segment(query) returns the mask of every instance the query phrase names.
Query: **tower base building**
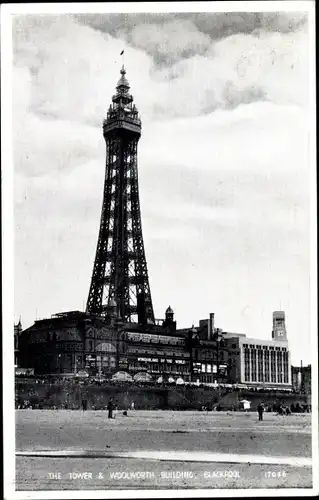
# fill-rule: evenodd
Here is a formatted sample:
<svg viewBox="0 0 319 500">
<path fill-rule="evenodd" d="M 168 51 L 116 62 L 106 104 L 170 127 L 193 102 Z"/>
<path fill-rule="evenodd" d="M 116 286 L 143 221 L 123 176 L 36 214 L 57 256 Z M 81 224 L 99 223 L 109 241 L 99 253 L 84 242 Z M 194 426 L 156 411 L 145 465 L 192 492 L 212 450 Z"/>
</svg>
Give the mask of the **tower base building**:
<svg viewBox="0 0 319 500">
<path fill-rule="evenodd" d="M 291 363 L 287 340 L 265 340 L 249 338 L 245 334 L 226 332 L 210 324 L 210 320 L 201 320 L 197 328 L 176 329 L 172 308 L 168 308 L 165 320 L 161 320 L 160 324 L 146 325 L 135 323 L 124 323 L 115 316 L 100 317 L 77 311 L 57 314 L 48 319 L 39 320 L 20 334 L 19 363 L 22 368 L 34 368 L 34 373 L 67 376 L 89 376 L 109 379 L 113 377 L 152 382 L 162 381 L 183 383 L 244 385 L 249 387 L 280 388 L 291 388 Z"/>
</svg>

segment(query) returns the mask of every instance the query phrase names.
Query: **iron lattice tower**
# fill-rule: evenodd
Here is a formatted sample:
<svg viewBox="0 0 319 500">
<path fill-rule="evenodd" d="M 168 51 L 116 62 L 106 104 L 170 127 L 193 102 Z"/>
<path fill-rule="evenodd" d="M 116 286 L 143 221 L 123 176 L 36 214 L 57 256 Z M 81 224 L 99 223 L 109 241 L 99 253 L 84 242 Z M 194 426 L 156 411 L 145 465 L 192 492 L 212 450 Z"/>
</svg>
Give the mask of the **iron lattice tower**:
<svg viewBox="0 0 319 500">
<path fill-rule="evenodd" d="M 87 312 L 96 314 L 105 315 L 112 298 L 116 301 L 118 312 L 123 320 L 129 322 L 154 323 L 154 316 L 142 232 L 138 184 L 137 155 L 137 147 L 141 132 L 141 121 L 132 96 L 129 92 L 130 86 L 125 76 L 127 71 L 122 67 L 121 76 L 106 117 L 103 123 L 103 133 L 106 144 L 106 170 L 100 228 L 93 271 L 87 305 Z"/>
</svg>

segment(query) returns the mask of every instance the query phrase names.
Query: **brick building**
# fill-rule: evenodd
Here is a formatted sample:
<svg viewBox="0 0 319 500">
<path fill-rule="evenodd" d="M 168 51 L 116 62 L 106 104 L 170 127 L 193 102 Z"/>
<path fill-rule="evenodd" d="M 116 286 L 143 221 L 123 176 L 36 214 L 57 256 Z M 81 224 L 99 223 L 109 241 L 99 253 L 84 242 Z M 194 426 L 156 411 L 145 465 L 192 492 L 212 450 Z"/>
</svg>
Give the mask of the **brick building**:
<svg viewBox="0 0 319 500">
<path fill-rule="evenodd" d="M 119 372 L 126 372 L 131 378 L 150 380 L 167 379 L 173 380 L 182 379 L 183 382 L 244 384 L 254 386 L 291 386 L 290 356 L 286 336 L 279 335 L 273 328 L 273 340 L 266 341 L 248 338 L 243 334 L 222 331 L 214 326 L 214 314 L 210 314 L 209 319 L 201 320 L 196 328 L 177 329 L 173 310 L 169 307 L 166 311 L 164 320 L 159 320 L 156 325 L 142 325 L 135 323 L 123 323 L 115 315 L 116 306 L 111 304 L 107 319 L 77 311 L 57 314 L 48 319 L 38 320 L 20 336 L 19 350 L 20 366 L 27 368 L 33 367 L 36 374 L 54 374 L 75 375 L 83 371 L 92 376 L 104 376 L 108 378 Z"/>
</svg>

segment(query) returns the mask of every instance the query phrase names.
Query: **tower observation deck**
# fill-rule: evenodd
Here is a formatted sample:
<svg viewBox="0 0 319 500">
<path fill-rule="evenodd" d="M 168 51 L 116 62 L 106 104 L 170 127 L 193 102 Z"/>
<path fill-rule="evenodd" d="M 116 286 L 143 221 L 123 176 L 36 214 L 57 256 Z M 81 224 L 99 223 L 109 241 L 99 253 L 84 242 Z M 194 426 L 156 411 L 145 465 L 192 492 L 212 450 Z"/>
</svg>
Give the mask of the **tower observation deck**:
<svg viewBox="0 0 319 500">
<path fill-rule="evenodd" d="M 129 92 L 130 87 L 126 77 L 126 70 L 122 67 L 121 76 L 116 87 L 116 93 L 112 98 L 112 102 L 108 110 L 106 118 L 103 122 L 103 133 L 106 144 L 106 167 L 103 199 L 100 226 L 94 264 L 86 311 L 93 314 L 106 315 L 108 308 L 108 304 L 116 302 L 118 314 L 124 322 L 137 322 L 143 324 L 154 324 L 154 316 L 143 240 L 139 197 L 137 159 L 137 147 L 141 132 L 141 122 L 132 96 Z"/>
</svg>

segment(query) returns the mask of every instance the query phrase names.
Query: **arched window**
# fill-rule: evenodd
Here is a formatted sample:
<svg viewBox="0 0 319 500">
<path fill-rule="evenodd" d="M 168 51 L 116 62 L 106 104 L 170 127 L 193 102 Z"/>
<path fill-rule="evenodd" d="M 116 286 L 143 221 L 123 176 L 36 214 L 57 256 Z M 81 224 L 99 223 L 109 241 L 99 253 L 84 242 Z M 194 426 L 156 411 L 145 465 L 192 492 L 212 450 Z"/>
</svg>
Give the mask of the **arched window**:
<svg viewBox="0 0 319 500">
<path fill-rule="evenodd" d="M 111 343 L 103 342 L 99 344 L 97 344 L 96 349 L 96 351 L 111 353 L 115 353 L 116 351 L 116 347 Z"/>
</svg>

